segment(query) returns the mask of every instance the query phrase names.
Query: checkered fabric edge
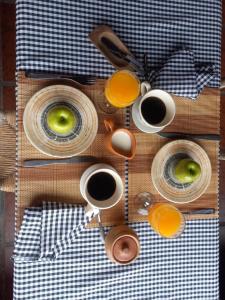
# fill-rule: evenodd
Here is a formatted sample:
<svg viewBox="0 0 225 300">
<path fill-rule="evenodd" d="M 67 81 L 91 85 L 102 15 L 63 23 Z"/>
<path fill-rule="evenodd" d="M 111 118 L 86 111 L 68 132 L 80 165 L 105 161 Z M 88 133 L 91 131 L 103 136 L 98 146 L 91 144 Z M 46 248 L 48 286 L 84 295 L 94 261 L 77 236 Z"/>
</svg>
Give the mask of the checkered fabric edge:
<svg viewBox="0 0 225 300">
<path fill-rule="evenodd" d="M 107 24 L 113 29 L 140 61 L 145 53 L 149 59 L 148 69 L 156 71 L 162 67 L 162 62 L 168 62 L 158 75 L 154 85 L 169 92 L 194 99 L 205 85 L 218 87 L 220 83 L 220 49 L 221 21 L 221 0 L 187 1 L 178 0 L 165 2 L 164 0 L 150 1 L 137 1 L 133 0 L 125 1 L 116 0 L 110 1 L 103 1 L 99 0 L 91 1 L 86 0 L 77 2 L 75 6 L 73 0 L 56 0 L 52 1 L 36 0 L 17 0 L 17 70 L 38 70 L 77 74 L 91 74 L 101 77 L 108 77 L 114 69 L 90 41 L 88 37 L 93 28 L 100 24 Z M 188 50 L 177 56 L 173 56 L 176 51 L 183 48 Z M 196 73 L 197 66 L 206 66 L 204 72 Z M 193 52 L 195 69 L 192 64 L 191 55 L 187 51 Z"/>
<path fill-rule="evenodd" d="M 30 208 L 25 210 L 23 222 L 15 244 L 14 259 L 22 261 L 45 260 L 53 260 L 57 258 L 61 252 L 74 242 L 94 216 L 86 217 L 83 206 L 76 206 L 68 204 L 52 202 L 43 202 L 43 208 Z M 27 245 L 27 235 L 32 231 L 33 240 L 31 244 Z M 28 233 L 25 228 L 30 228 Z M 33 225 L 29 225 L 31 221 Z"/>
<path fill-rule="evenodd" d="M 212 65 L 200 66 L 196 67 L 194 56 L 193 52 L 185 49 L 183 49 L 174 53 L 166 62 L 159 71 L 152 70 L 150 80 L 151 86 L 154 88 L 159 88 L 167 91 L 176 95 L 181 96 L 187 97 L 195 100 L 204 87 L 216 76 L 216 66 Z"/>
<path fill-rule="evenodd" d="M 41 223 L 45 208 L 31 208 L 26 210 L 22 227 L 23 234 L 17 239 L 17 256 L 15 260 L 14 287 L 14 300 L 40 299 L 47 300 L 71 299 L 75 300 L 91 300 L 95 299 L 114 300 L 134 299 L 141 300 L 185 300 L 218 300 L 218 219 L 187 221 L 185 232 L 180 238 L 172 240 L 165 240 L 156 234 L 147 223 L 135 223 L 129 224 L 138 234 L 141 246 L 141 253 L 136 262 L 127 266 L 119 266 L 110 262 L 106 256 L 104 247 L 100 238 L 98 228 L 87 229 L 81 232 L 72 243 L 69 243 L 56 259 L 51 261 L 39 260 L 40 248 Z M 69 228 L 66 219 L 71 226 L 70 230 L 74 230 L 74 220 L 68 220 L 68 209 L 72 206 L 62 205 L 64 212 L 60 220 L 62 232 L 66 233 Z M 60 234 L 58 230 L 52 230 L 51 222 L 55 211 L 47 216 L 49 222 L 44 222 L 47 231 L 56 237 L 49 239 L 48 246 L 61 238 L 54 233 Z M 28 261 L 20 260 L 18 255 L 25 253 L 32 259 Z M 69 218 L 73 218 L 74 214 L 69 214 Z M 36 255 L 37 260 L 33 260 Z"/>
</svg>

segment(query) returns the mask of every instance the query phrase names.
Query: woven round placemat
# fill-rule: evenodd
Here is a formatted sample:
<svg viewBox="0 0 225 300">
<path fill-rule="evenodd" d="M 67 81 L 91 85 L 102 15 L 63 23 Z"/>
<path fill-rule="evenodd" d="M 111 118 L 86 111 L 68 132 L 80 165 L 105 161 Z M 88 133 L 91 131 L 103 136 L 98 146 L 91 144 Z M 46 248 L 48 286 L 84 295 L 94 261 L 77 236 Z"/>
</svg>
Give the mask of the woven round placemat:
<svg viewBox="0 0 225 300">
<path fill-rule="evenodd" d="M 161 148 L 155 156 L 153 160 L 151 171 L 152 180 L 155 187 L 162 197 L 172 202 L 181 204 L 191 202 L 197 199 L 204 193 L 208 186 L 210 182 L 211 178 L 211 164 L 207 154 L 204 149 L 194 142 L 187 140 L 175 140 L 177 141 L 170 142 Z M 176 181 L 172 175 L 170 170 L 175 161 L 186 157 L 188 157 L 196 161 L 200 165 L 201 169 L 201 175 L 197 180 L 190 184 L 182 184 Z"/>
<path fill-rule="evenodd" d="M 96 110 L 90 99 L 82 92 L 75 88 L 63 85 L 53 85 L 42 89 L 38 92 L 30 99 L 25 108 L 23 120 L 24 130 L 27 137 L 33 146 L 43 153 L 55 157 L 69 157 L 77 155 L 86 150 L 92 143 L 97 133 L 98 127 L 98 118 Z M 46 128 L 44 123 L 44 116 L 49 107 L 58 104 L 68 106 L 76 113 L 79 118 L 78 127 L 74 131 L 74 132 L 67 137 L 59 137 L 51 135 Z"/>
</svg>

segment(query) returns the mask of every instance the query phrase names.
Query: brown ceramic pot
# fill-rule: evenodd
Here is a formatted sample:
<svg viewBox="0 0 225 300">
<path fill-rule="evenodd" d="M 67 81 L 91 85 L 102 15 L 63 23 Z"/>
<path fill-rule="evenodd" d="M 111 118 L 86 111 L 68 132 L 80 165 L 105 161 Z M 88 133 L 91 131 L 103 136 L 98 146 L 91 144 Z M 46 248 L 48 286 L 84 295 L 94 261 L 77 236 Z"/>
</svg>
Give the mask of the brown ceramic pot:
<svg viewBox="0 0 225 300">
<path fill-rule="evenodd" d="M 128 264 L 132 262 L 138 257 L 140 250 L 140 245 L 139 240 L 137 235 L 132 229 L 125 225 L 121 225 L 112 228 L 107 235 L 105 239 L 105 247 L 107 255 L 112 262 L 123 265 Z"/>
</svg>

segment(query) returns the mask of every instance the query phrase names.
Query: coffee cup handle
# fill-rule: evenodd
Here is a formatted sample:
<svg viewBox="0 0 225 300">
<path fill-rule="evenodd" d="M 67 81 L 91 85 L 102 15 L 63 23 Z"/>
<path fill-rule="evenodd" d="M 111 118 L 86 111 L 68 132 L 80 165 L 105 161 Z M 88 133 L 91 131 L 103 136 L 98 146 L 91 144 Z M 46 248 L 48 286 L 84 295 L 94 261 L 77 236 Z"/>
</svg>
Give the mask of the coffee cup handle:
<svg viewBox="0 0 225 300">
<path fill-rule="evenodd" d="M 94 207 L 89 204 L 87 204 L 87 206 L 85 208 L 85 216 L 89 218 L 93 218 L 94 217 L 98 214 L 99 214 L 99 209 Z"/>
<path fill-rule="evenodd" d="M 144 96 L 151 88 L 151 86 L 149 82 L 145 81 L 141 83 L 141 96 Z"/>
</svg>

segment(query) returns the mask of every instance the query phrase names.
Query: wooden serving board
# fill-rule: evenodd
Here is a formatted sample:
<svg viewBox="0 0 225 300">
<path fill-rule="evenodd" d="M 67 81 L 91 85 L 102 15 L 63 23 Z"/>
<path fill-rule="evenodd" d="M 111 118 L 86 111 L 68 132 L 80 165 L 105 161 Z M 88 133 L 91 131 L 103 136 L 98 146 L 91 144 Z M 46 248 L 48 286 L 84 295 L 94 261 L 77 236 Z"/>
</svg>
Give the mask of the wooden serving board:
<svg viewBox="0 0 225 300">
<path fill-rule="evenodd" d="M 124 60 L 114 56 L 102 43 L 100 39 L 104 37 L 108 39 L 121 50 L 125 53 L 130 54 L 132 53 L 129 50 L 126 46 L 113 31 L 109 26 L 103 25 L 98 25 L 89 35 L 90 39 L 97 48 L 106 58 L 115 68 L 119 70 L 125 68 L 130 70 L 133 71 L 132 67 L 125 61 Z"/>
<path fill-rule="evenodd" d="M 45 87 L 54 84 L 65 84 L 73 86 L 84 92 L 93 102 L 97 110 L 99 119 L 99 126 L 97 135 L 94 143 L 81 155 L 92 155 L 98 158 L 96 162 L 103 162 L 112 165 L 118 172 L 124 181 L 125 168 L 124 160 L 107 152 L 103 144 L 103 140 L 105 132 L 103 121 L 106 116 L 99 109 L 99 103 L 104 100 L 104 80 L 98 80 L 95 85 L 87 86 L 76 85 L 69 81 L 35 80 L 27 79 L 22 71 L 18 73 L 18 95 L 17 102 L 18 114 L 17 118 L 18 124 L 18 132 L 17 145 L 18 149 L 17 188 L 17 219 L 18 217 L 17 228 L 21 223 L 24 209 L 31 206 L 39 206 L 44 201 L 54 201 L 70 203 L 74 204 L 78 203 L 85 204 L 80 193 L 79 182 L 82 174 L 92 163 L 86 163 L 59 165 L 51 165 L 43 167 L 29 168 L 22 167 L 23 161 L 29 159 L 51 159 L 51 157 L 41 153 L 30 144 L 24 132 L 23 125 L 23 114 L 26 104 L 29 100 L 36 92 Z M 122 224 L 124 221 L 124 197 L 116 206 L 103 212 L 101 216 L 104 225 Z M 124 121 L 124 110 L 118 110 L 114 115 L 116 124 L 123 127 Z M 97 224 L 94 219 L 91 225 L 94 226 Z"/>
<path fill-rule="evenodd" d="M 139 193 L 147 191 L 151 193 L 155 202 L 166 202 L 167 200 L 160 196 L 153 185 L 151 177 L 151 165 L 154 157 L 161 147 L 172 139 L 161 138 L 156 134 L 147 134 L 139 131 L 131 120 L 131 131 L 135 134 L 137 142 L 137 151 L 135 159 L 129 162 L 129 173 L 128 177 L 129 187 L 129 196 L 128 209 L 129 221 L 133 222 L 138 221 L 146 221 L 146 217 L 137 214 L 138 204 L 135 200 L 135 196 Z M 184 98 L 172 96 L 176 103 L 176 115 L 174 121 L 164 131 L 171 132 L 198 133 L 209 133 L 220 134 L 220 97 L 218 89 L 206 88 L 198 98 L 196 102 Z M 212 167 L 212 175 L 210 184 L 204 194 L 198 199 L 190 203 L 184 204 L 175 204 L 183 211 L 188 211 L 201 208 L 215 208 L 215 214 L 207 215 L 193 215 L 188 217 L 189 219 L 218 217 L 218 168 L 219 142 L 198 140 L 194 140 L 206 151 L 210 159 Z"/>
</svg>

